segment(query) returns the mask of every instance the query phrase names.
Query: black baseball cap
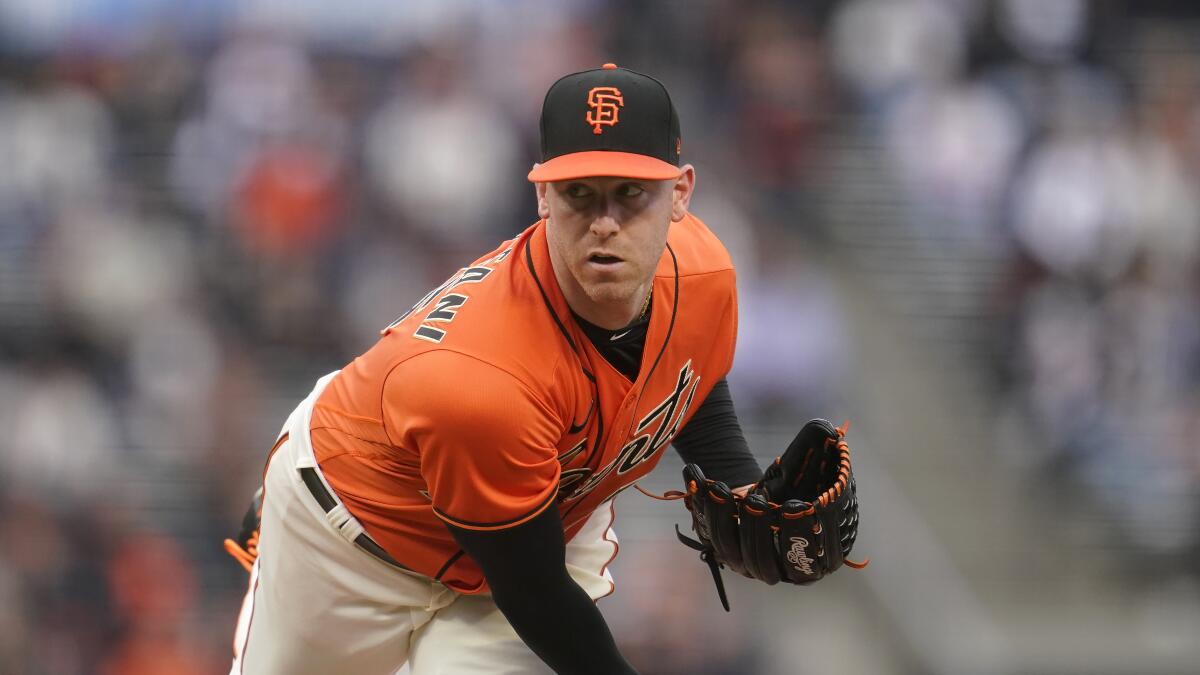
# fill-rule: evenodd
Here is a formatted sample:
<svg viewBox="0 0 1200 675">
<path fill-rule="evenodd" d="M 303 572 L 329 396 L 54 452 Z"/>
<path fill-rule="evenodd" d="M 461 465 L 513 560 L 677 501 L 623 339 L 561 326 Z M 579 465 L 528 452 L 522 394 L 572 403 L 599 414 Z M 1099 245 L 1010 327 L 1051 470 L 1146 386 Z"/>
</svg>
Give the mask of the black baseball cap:
<svg viewBox="0 0 1200 675">
<path fill-rule="evenodd" d="M 677 178 L 681 172 L 679 165 L 681 145 L 678 115 L 664 85 L 652 77 L 608 63 L 599 68 L 571 74 L 557 80 L 546 93 L 540 120 L 541 161 L 528 175 L 530 182 L 548 182 L 595 176 L 613 176 L 655 180 Z"/>
</svg>

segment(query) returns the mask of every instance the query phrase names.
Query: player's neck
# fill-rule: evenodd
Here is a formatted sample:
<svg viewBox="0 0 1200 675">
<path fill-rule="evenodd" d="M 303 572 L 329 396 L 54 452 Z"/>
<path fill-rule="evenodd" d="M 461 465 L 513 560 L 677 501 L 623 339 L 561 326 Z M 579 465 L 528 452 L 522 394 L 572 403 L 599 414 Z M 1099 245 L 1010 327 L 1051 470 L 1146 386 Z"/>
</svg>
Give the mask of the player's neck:
<svg viewBox="0 0 1200 675">
<path fill-rule="evenodd" d="M 649 303 L 653 278 L 649 279 L 627 298 L 618 298 L 599 300 L 592 298 L 573 277 L 570 272 L 555 264 L 552 257 L 552 267 L 559 286 L 568 305 L 573 312 L 595 326 L 610 330 L 617 330 L 630 324 L 645 312 Z"/>
</svg>

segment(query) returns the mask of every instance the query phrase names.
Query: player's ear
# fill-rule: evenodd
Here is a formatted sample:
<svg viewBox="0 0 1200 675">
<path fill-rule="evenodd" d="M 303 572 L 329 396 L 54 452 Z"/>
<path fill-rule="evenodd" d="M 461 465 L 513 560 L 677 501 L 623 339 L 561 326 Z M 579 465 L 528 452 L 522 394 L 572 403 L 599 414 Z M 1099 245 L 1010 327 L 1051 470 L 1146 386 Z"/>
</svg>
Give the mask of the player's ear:
<svg viewBox="0 0 1200 675">
<path fill-rule="evenodd" d="M 679 222 L 687 215 L 691 197 L 694 191 L 695 183 L 695 171 L 693 165 L 687 164 L 682 169 L 681 175 L 676 179 L 672 189 L 672 222 Z"/>
<path fill-rule="evenodd" d="M 534 183 L 537 205 L 537 211 L 540 218 L 544 219 L 548 219 L 550 215 L 547 196 L 548 183 L 542 182 Z M 534 168 L 536 169 L 539 165 L 535 163 Z"/>
</svg>

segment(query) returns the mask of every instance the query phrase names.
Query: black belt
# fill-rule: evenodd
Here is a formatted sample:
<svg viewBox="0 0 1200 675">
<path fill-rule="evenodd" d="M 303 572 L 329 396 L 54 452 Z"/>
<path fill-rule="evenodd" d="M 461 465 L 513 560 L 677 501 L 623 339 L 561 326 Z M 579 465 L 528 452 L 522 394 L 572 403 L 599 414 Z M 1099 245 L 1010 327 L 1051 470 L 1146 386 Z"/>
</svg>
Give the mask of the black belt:
<svg viewBox="0 0 1200 675">
<path fill-rule="evenodd" d="M 336 507 L 337 503 L 332 494 L 327 490 L 314 468 L 302 468 L 299 470 L 302 479 L 315 499 L 324 511 L 328 513 Z M 407 571 L 412 571 L 397 561 L 364 532 L 360 534 L 354 539 L 354 543 L 367 552 L 387 563 Z"/>
</svg>

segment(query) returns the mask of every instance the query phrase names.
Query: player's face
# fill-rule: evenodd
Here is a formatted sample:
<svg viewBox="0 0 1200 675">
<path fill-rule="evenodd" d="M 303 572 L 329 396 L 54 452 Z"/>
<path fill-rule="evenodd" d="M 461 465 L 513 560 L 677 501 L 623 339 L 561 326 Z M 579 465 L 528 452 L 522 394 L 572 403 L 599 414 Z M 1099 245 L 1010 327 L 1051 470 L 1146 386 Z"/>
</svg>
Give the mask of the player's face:
<svg viewBox="0 0 1200 675">
<path fill-rule="evenodd" d="M 572 309 L 588 320 L 606 328 L 620 328 L 634 319 L 639 313 L 665 245 L 670 222 L 681 220 L 686 214 L 694 182 L 694 170 L 688 165 L 679 179 L 654 181 L 614 177 L 590 177 L 537 185 L 539 214 L 548 220 L 547 236 L 556 276 Z"/>
</svg>

